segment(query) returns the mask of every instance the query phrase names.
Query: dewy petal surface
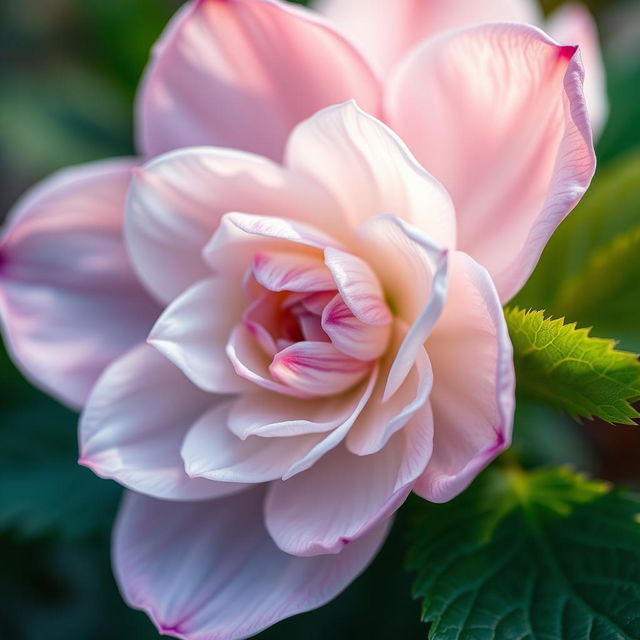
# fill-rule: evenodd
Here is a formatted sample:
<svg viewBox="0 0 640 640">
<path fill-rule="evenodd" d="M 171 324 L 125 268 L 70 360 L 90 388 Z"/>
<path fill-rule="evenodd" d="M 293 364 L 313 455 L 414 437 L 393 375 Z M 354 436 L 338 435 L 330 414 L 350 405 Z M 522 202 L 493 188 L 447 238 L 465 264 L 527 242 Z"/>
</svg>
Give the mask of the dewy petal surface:
<svg viewBox="0 0 640 640">
<path fill-rule="evenodd" d="M 225 213 L 237 211 L 264 216 L 280 216 L 294 219 L 304 213 L 308 219 L 329 220 L 336 207 L 332 200 L 317 186 L 264 158 L 228 149 L 192 148 L 170 153 L 154 160 L 138 171 L 128 197 L 126 219 L 126 241 L 131 258 L 144 283 L 164 303 L 170 302 L 190 285 L 207 276 L 211 272 L 200 253 L 219 226 Z"/>
<path fill-rule="evenodd" d="M 431 455 L 433 434 L 433 422 L 429 405 L 425 404 L 408 425 L 394 436 L 382 450 L 370 456 L 355 456 L 342 446 L 338 446 L 307 470 L 285 481 L 275 482 L 270 485 L 265 508 L 267 528 L 278 546 L 286 552 L 303 556 L 344 552 L 343 548 L 389 517 L 403 503 L 415 480 L 423 470 Z"/>
<path fill-rule="evenodd" d="M 129 604 L 148 613 L 161 633 L 189 640 L 242 640 L 286 617 L 321 606 L 336 596 L 365 569 L 377 552 L 388 530 L 388 523 L 383 523 L 363 537 L 355 541 L 340 554 L 301 558 L 284 553 L 276 547 L 264 527 L 262 508 L 264 490 L 260 487 L 231 497 L 197 503 L 177 503 L 157 500 L 134 494 L 126 495 L 116 525 L 114 539 L 114 567 L 121 591 Z"/>
<path fill-rule="evenodd" d="M 200 0 L 186 5 L 169 26 L 157 45 L 138 98 L 137 115 L 138 137 L 142 151 L 151 156 L 176 148 L 204 144 L 243 149 L 280 161 L 286 139 L 292 127 L 322 107 L 356 97 L 369 112 L 377 113 L 380 90 L 378 81 L 359 52 L 346 40 L 315 14 L 287 3 L 270 0 Z"/>
<path fill-rule="evenodd" d="M 596 166 L 591 133 L 582 87 L 583 70 L 575 47 L 559 46 L 534 27 L 509 24 L 488 24 L 442 35 L 417 48 L 396 70 L 387 94 L 386 116 L 391 126 L 409 143 L 418 160 L 446 186 L 454 200 L 458 221 L 458 247 L 489 269 L 504 303 L 512 297 L 530 275 L 548 238 L 585 192 Z"/>
<path fill-rule="evenodd" d="M 200 391 L 174 366 L 150 346 L 143 343 L 114 362 L 101 377 L 92 392 L 81 418 L 79 435 L 82 463 L 101 477 L 112 478 L 131 489 L 154 497 L 175 500 L 203 500 L 243 490 L 243 485 L 211 482 L 206 480 L 188 478 L 179 452 L 185 435 L 198 415 L 213 405 L 219 404 L 222 399 Z"/>
<path fill-rule="evenodd" d="M 541 17 L 537 0 L 319 0 L 314 3 L 318 10 L 329 18 L 348 35 L 385 75 L 415 46 L 424 40 L 447 30 L 488 22 L 518 22 L 538 24 Z"/>
<path fill-rule="evenodd" d="M 0 244 L 0 312 L 8 346 L 16 362 L 30 379 L 66 404 L 81 407 L 95 381 L 109 363 L 142 339 L 160 310 L 140 285 L 128 259 L 122 239 L 124 201 L 134 160 L 113 160 L 64 170 L 45 181 L 21 199 L 8 218 Z"/>
<path fill-rule="evenodd" d="M 418 226 L 443 246 L 451 247 L 455 246 L 456 220 L 451 199 L 443 186 L 418 163 L 401 139 L 383 123 L 360 109 L 354 101 L 323 109 L 294 129 L 289 139 L 285 159 L 286 166 L 296 172 L 312 178 L 323 186 L 337 201 L 349 226 L 354 229 L 373 216 L 384 213 L 390 213 Z"/>
<path fill-rule="evenodd" d="M 510 445 L 514 406 L 514 376 L 511 344 L 502 309 L 495 288 L 487 271 L 464 253 L 456 252 L 451 255 L 450 289 L 444 311 L 426 346 L 434 370 L 434 385 L 430 398 L 435 420 L 434 450 L 430 463 L 414 489 L 419 495 L 433 502 L 445 502 L 461 492 L 489 462 Z"/>
</svg>

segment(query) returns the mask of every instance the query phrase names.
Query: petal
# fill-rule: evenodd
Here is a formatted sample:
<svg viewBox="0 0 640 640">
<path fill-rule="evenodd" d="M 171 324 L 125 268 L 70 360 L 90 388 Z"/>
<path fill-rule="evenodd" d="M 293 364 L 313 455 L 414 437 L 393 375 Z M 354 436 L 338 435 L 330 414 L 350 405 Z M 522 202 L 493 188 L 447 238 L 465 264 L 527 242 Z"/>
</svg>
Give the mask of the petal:
<svg viewBox="0 0 640 640">
<path fill-rule="evenodd" d="M 232 405 L 229 416 L 228 427 L 237 436 L 242 439 L 252 435 L 258 435 L 264 438 L 293 436 L 331 431 L 347 421 L 357 408 L 362 394 L 357 391 L 349 391 L 342 394 L 326 398 L 312 399 L 283 398 L 279 395 L 265 391 L 241 395 Z"/>
<path fill-rule="evenodd" d="M 271 291 L 312 292 L 334 290 L 334 283 L 331 274 L 320 257 L 301 254 L 278 252 L 256 252 L 253 258 L 253 273 L 257 282 Z"/>
<path fill-rule="evenodd" d="M 427 402 L 432 388 L 433 376 L 430 362 L 424 348 L 419 350 L 415 362 L 404 381 L 393 396 L 386 401 L 383 400 L 387 380 L 397 352 L 405 337 L 408 329 L 401 321 L 396 320 L 391 342 L 387 352 L 380 365 L 381 373 L 377 384 L 368 403 L 355 422 L 346 439 L 347 448 L 357 455 L 369 455 L 377 452 L 385 446 L 391 436 L 406 425 L 409 421 Z"/>
<path fill-rule="evenodd" d="M 424 229 L 434 240 L 447 247 L 455 245 L 455 214 L 451 200 L 445 189 L 418 163 L 400 138 L 383 123 L 363 111 L 353 102 L 326 108 L 301 124 L 293 131 L 288 143 L 285 165 L 298 173 L 313 178 L 332 194 L 341 207 L 347 226 L 353 229 L 377 214 L 391 213 Z"/>
<path fill-rule="evenodd" d="M 301 177 L 295 176 L 270 161 L 248 154 L 230 150 L 200 148 L 177 151 L 154 160 L 136 173 L 128 199 L 126 217 L 126 239 L 130 255 L 141 277 L 149 289 L 162 301 L 168 303 L 192 284 L 208 275 L 210 270 L 202 258 L 201 251 L 218 227 L 222 216 L 231 211 L 241 211 L 269 216 L 286 216 L 295 218 L 303 213 L 313 219 L 329 219 L 335 206 L 323 191 Z"/>
<path fill-rule="evenodd" d="M 371 369 L 371 363 L 357 360 L 338 350 L 333 344 L 325 342 L 306 342 L 297 342 L 277 353 L 269 367 L 269 371 L 275 380 L 289 387 L 309 396 L 330 396 L 343 391 L 349 388 L 361 380 Z"/>
<path fill-rule="evenodd" d="M 236 640 L 250 636 L 286 617 L 321 606 L 336 596 L 364 569 L 376 554 L 388 530 L 388 523 L 383 524 L 345 549 L 341 554 L 311 558 L 299 558 L 281 552 L 271 540 L 264 527 L 262 513 L 263 489 L 257 488 L 238 495 L 202 503 L 178 503 L 154 500 L 135 494 L 128 494 L 121 508 L 114 535 L 114 567 L 120 589 L 129 604 L 148 613 L 161 633 L 196 640 Z"/>
<path fill-rule="evenodd" d="M 406 322 L 410 327 L 398 351 L 388 376 L 383 402 L 387 401 L 401 386 L 419 354 L 427 337 L 441 314 L 447 292 L 448 251 L 440 247 L 418 229 L 391 215 L 380 215 L 368 222 L 358 230 L 359 248 L 382 282 L 386 297 L 396 310 L 398 317 Z"/>
<path fill-rule="evenodd" d="M 203 144 L 243 149 L 280 161 L 287 136 L 292 127 L 321 108 L 355 97 L 368 109 L 374 112 L 378 109 L 380 91 L 378 81 L 362 57 L 346 39 L 334 32 L 330 26 L 306 10 L 270 0 L 202 0 L 190 3 L 174 19 L 156 47 L 153 60 L 146 73 L 137 107 L 140 148 L 150 157 L 176 148 Z"/>
<path fill-rule="evenodd" d="M 552 232 L 577 203 L 590 182 L 595 166 L 591 132 L 582 91 L 583 71 L 575 47 L 560 47 L 534 27 L 509 24 L 491 24 L 450 33 L 431 41 L 414 51 L 396 71 L 387 96 L 387 116 L 391 126 L 410 144 L 418 159 L 445 185 L 453 197 L 458 218 L 458 247 L 489 269 L 503 302 L 511 298 L 528 278 Z"/>
<path fill-rule="evenodd" d="M 356 318 L 362 322 L 375 326 L 384 326 L 391 324 L 392 316 L 384 299 L 384 292 L 376 275 L 366 262 L 356 256 L 328 246 L 325 250 L 325 262 L 346 305 Z"/>
<path fill-rule="evenodd" d="M 565 3 L 553 12 L 549 18 L 546 28 L 549 34 L 561 44 L 578 45 L 585 70 L 584 91 L 594 135 L 597 138 L 604 127 L 609 111 L 607 95 L 605 67 L 602 59 L 596 23 L 586 7 L 577 3 Z"/>
<path fill-rule="evenodd" d="M 308 470 L 285 481 L 275 482 L 269 488 L 265 508 L 267 529 L 280 549 L 294 555 L 307 556 L 340 552 L 349 543 L 357 539 L 388 518 L 404 501 L 415 481 L 429 460 L 432 446 L 433 425 L 430 407 L 426 405 L 406 428 L 394 436 L 385 448 L 372 456 L 355 456 L 342 447 L 337 447 Z"/>
<path fill-rule="evenodd" d="M 219 273 L 224 273 L 237 278 L 245 277 L 247 270 L 257 252 L 295 252 L 313 257 L 321 255 L 318 250 L 330 246 L 339 247 L 340 243 L 331 236 L 311 224 L 290 219 L 270 216 L 253 215 L 244 213 L 231 212 L 223 216 L 219 228 L 203 250 L 203 255 L 210 268 Z"/>
<path fill-rule="evenodd" d="M 423 497 L 434 502 L 443 502 L 452 498 L 468 486 L 473 479 L 490 461 L 510 444 L 514 406 L 514 376 L 511 344 L 497 292 L 486 270 L 465 254 L 458 252 L 452 254 L 450 291 L 444 311 L 427 343 L 427 348 L 434 372 L 434 386 L 431 396 L 435 425 L 434 448 L 432 460 L 414 490 Z"/>
<path fill-rule="evenodd" d="M 319 11 L 335 22 L 384 73 L 389 72 L 398 61 L 411 49 L 422 41 L 441 32 L 478 23 L 505 21 L 537 24 L 541 16 L 535 0 L 395 0 L 319 0 L 316 4 Z"/>
<path fill-rule="evenodd" d="M 182 448 L 182 454 L 187 474 L 193 478 L 201 478 L 224 483 L 260 483 L 283 477 L 291 467 L 309 452 L 325 436 L 316 434 L 274 438 L 264 438 L 257 436 L 250 436 L 243 441 L 228 429 L 230 402 L 214 407 L 202 415 L 189 430 Z M 281 402 L 286 403 L 286 399 L 280 398 Z"/>
<path fill-rule="evenodd" d="M 34 189 L 18 203 L 7 221 L 0 245 L 0 311 L 8 347 L 15 361 L 31 380 L 65 403 L 75 407 L 82 406 L 97 378 L 108 364 L 144 338 L 159 310 L 139 284 L 127 257 L 122 238 L 122 225 L 124 202 L 133 164 L 129 159 L 90 164 L 58 173 Z"/>
<path fill-rule="evenodd" d="M 90 468 L 99 476 L 114 479 L 130 489 L 158 498 L 177 500 L 197 500 L 213 498 L 243 489 L 244 485 L 235 485 L 188 478 L 179 452 L 186 432 L 198 415 L 220 400 L 199 390 L 175 367 L 148 345 L 141 344 L 114 362 L 102 375 L 91 394 L 81 418 L 79 434 L 82 464 Z"/>
<path fill-rule="evenodd" d="M 220 276 L 215 276 L 191 286 L 167 308 L 157 321 L 149 336 L 148 341 L 184 372 L 193 383 L 206 391 L 223 394 L 250 390 L 252 386 L 235 373 L 232 363 L 226 353 L 226 346 L 235 325 L 241 317 L 246 301 L 234 282 Z"/>
<path fill-rule="evenodd" d="M 322 322 L 322 327 L 326 335 L 330 338 L 331 342 L 338 350 L 352 358 L 364 361 L 370 361 L 378 358 L 386 351 L 391 331 L 391 324 L 380 326 L 363 323 L 355 317 L 340 295 L 336 295 L 323 311 Z"/>
</svg>

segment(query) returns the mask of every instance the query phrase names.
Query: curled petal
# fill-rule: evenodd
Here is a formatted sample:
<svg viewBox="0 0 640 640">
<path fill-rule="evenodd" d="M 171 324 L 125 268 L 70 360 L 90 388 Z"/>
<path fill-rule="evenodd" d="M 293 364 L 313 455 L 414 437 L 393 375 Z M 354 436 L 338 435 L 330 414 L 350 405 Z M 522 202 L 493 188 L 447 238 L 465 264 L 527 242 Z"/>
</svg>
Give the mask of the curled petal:
<svg viewBox="0 0 640 640">
<path fill-rule="evenodd" d="M 332 344 L 343 353 L 353 358 L 364 361 L 371 361 L 381 356 L 386 351 L 391 331 L 391 324 L 381 325 L 366 324 L 357 319 L 343 300 L 342 296 L 338 294 L 330 301 L 324 309 L 322 317 L 322 328 L 324 332 L 330 339 Z"/>
<path fill-rule="evenodd" d="M 265 507 L 266 525 L 275 542 L 283 551 L 302 556 L 344 552 L 344 546 L 359 538 L 390 516 L 403 502 L 431 456 L 433 432 L 431 411 L 427 403 L 413 419 L 411 424 L 391 438 L 387 446 L 377 453 L 369 456 L 355 456 L 340 445 L 309 469 L 285 481 L 275 482 L 270 486 Z"/>
<path fill-rule="evenodd" d="M 567 45 L 578 45 L 585 71 L 584 86 L 584 92 L 595 137 L 598 137 L 605 125 L 609 109 L 606 85 L 606 76 L 598 36 L 597 26 L 588 9 L 582 4 L 569 2 L 563 4 L 552 13 L 546 26 L 548 33 L 560 43 Z"/>
<path fill-rule="evenodd" d="M 279 550 L 268 535 L 263 523 L 263 489 L 259 487 L 236 496 L 198 503 L 158 501 L 135 494 L 127 494 L 116 522 L 113 547 L 115 572 L 123 596 L 130 605 L 147 612 L 161 633 L 181 638 L 217 640 L 236 640 L 250 636 L 286 617 L 321 606 L 333 598 L 364 570 L 378 550 L 387 533 L 389 523 L 384 523 L 352 544 L 340 554 L 310 558 L 294 557 Z"/>
<path fill-rule="evenodd" d="M 380 215 L 368 222 L 358 230 L 359 247 L 380 278 L 390 303 L 396 307 L 397 314 L 409 327 L 389 372 L 383 401 L 385 402 L 399 389 L 414 363 L 426 339 L 440 316 L 447 293 L 448 251 L 440 247 L 418 229 L 391 215 Z"/>
<path fill-rule="evenodd" d="M 404 139 L 409 140 L 416 157 L 446 186 L 454 201 L 458 220 L 458 247 L 489 269 L 504 304 L 519 290 L 532 271 L 548 238 L 585 192 L 596 167 L 591 131 L 582 88 L 583 69 L 575 47 L 558 45 L 535 27 L 510 24 L 488 24 L 445 34 L 420 46 L 396 69 L 387 94 L 387 120 Z"/>
<path fill-rule="evenodd" d="M 352 101 L 325 109 L 299 125 L 292 133 L 288 143 L 285 164 L 297 173 L 311 178 L 322 185 L 336 200 L 344 217 L 343 227 L 354 229 L 370 218 L 383 213 L 391 213 L 421 228 L 437 242 L 446 247 L 454 247 L 456 239 L 456 219 L 451 199 L 442 185 L 419 164 L 401 139 L 383 123 L 363 111 Z"/>
<path fill-rule="evenodd" d="M 143 151 L 150 157 L 176 148 L 202 144 L 244 149 L 280 161 L 287 136 L 292 127 L 321 108 L 356 96 L 369 111 L 377 112 L 380 90 L 378 82 L 363 58 L 350 43 L 312 13 L 287 3 L 270 0 L 201 0 L 189 4 L 176 16 L 155 48 L 153 60 L 147 70 L 137 106 L 139 143 Z"/>
<path fill-rule="evenodd" d="M 136 172 L 127 203 L 126 220 L 126 239 L 129 252 L 139 275 L 150 291 L 162 302 L 169 303 L 189 286 L 209 275 L 211 271 L 200 253 L 219 226 L 223 215 L 231 211 L 241 211 L 268 216 L 297 217 L 303 212 L 311 218 L 319 218 L 336 208 L 319 187 L 263 158 L 229 149 L 191 148 L 170 153 L 154 160 Z M 240 260 L 239 268 L 243 274 L 250 264 L 250 257 L 241 255 L 225 266 L 229 272 Z"/>
<path fill-rule="evenodd" d="M 514 409 L 514 376 L 511 344 L 498 295 L 487 271 L 465 254 L 458 252 L 452 254 L 450 291 L 443 314 L 426 345 L 434 369 L 434 384 L 431 396 L 435 423 L 434 451 L 431 461 L 413 490 L 432 502 L 445 502 L 461 492 L 486 465 L 510 444 Z"/>
<path fill-rule="evenodd" d="M 336 348 L 333 344 L 325 342 L 310 342 L 306 341 L 296 343 L 277 353 L 269 367 L 270 372 L 274 379 L 289 387 L 309 396 L 325 395 L 329 396 L 344 391 L 358 382 L 371 370 L 371 363 L 357 360 L 345 354 Z"/>
<path fill-rule="evenodd" d="M 174 301 L 158 319 L 149 336 L 148 341 L 184 372 L 191 381 L 203 390 L 220 394 L 241 392 L 252 387 L 235 373 L 231 362 L 226 354 L 226 346 L 235 324 L 241 316 L 245 302 L 242 293 L 234 282 L 222 277 L 211 277 L 192 286 Z"/>
<path fill-rule="evenodd" d="M 212 482 L 188 477 L 179 453 L 185 434 L 197 416 L 221 400 L 199 390 L 175 367 L 150 346 L 141 344 L 114 362 L 101 377 L 92 392 L 81 418 L 79 434 L 81 455 L 80 462 L 102 477 L 114 479 L 130 489 L 158 498 L 177 500 L 202 500 L 237 492 L 245 485 Z"/>
<path fill-rule="evenodd" d="M 134 163 L 130 159 L 90 164 L 56 173 L 21 199 L 8 218 L 0 243 L 0 313 L 8 347 L 15 361 L 30 379 L 63 402 L 74 407 L 81 407 L 98 377 L 109 363 L 142 340 L 160 310 L 139 283 L 127 255 L 122 238 L 124 202 Z"/>
<path fill-rule="evenodd" d="M 310 255 L 276 252 L 272 253 L 264 252 L 254 253 L 253 264 L 253 273 L 257 282 L 271 291 L 312 292 L 332 290 L 335 286 L 329 271 L 319 257 Z"/>
</svg>

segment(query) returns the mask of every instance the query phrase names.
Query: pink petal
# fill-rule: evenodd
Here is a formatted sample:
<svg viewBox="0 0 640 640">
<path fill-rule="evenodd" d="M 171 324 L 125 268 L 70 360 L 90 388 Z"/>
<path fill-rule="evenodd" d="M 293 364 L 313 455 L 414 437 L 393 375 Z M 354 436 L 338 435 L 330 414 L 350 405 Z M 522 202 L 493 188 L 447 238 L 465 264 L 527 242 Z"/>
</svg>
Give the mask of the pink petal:
<svg viewBox="0 0 640 640">
<path fill-rule="evenodd" d="M 357 319 L 345 303 L 341 295 L 337 294 L 325 308 L 322 317 L 322 325 L 323 331 L 330 339 L 332 344 L 341 352 L 353 358 L 364 361 L 370 361 L 382 356 L 387 349 L 391 328 L 391 323 L 382 326 L 378 325 L 366 324 Z"/>
<path fill-rule="evenodd" d="M 359 361 L 339 351 L 333 344 L 325 342 L 307 342 L 296 343 L 277 353 L 269 367 L 269 371 L 275 380 L 301 393 L 311 396 L 329 396 L 346 390 L 361 380 L 371 369 L 371 363 Z"/>
<path fill-rule="evenodd" d="M 335 22 L 384 73 L 388 73 L 393 67 L 411 49 L 427 38 L 448 30 L 479 23 L 505 21 L 537 24 L 541 15 L 535 0 L 320 0 L 316 4 L 319 11 Z"/>
<path fill-rule="evenodd" d="M 197 389 L 181 372 L 148 345 L 141 344 L 114 362 L 102 375 L 91 394 L 81 418 L 79 434 L 82 464 L 90 468 L 101 477 L 114 479 L 130 489 L 158 498 L 177 500 L 197 500 L 213 498 L 243 489 L 245 485 L 218 483 L 188 478 L 179 452 L 185 434 L 198 415 L 220 400 Z"/>
<path fill-rule="evenodd" d="M 310 394 L 288 386 L 279 381 L 274 380 L 269 370 L 272 360 L 260 347 L 261 345 L 244 326 L 238 325 L 232 330 L 226 346 L 226 353 L 237 375 L 246 380 L 267 390 L 288 396 L 303 398 L 311 397 Z"/>
<path fill-rule="evenodd" d="M 546 29 L 551 36 L 561 44 L 570 45 L 578 45 L 581 57 L 585 68 L 584 93 L 589 112 L 591 125 L 596 139 L 604 127 L 609 111 L 604 63 L 602 59 L 596 23 L 586 7 L 577 3 L 565 3 L 553 12 L 549 18 Z"/>
<path fill-rule="evenodd" d="M 0 311 L 8 347 L 15 361 L 32 381 L 65 403 L 75 407 L 82 406 L 98 376 L 108 364 L 144 338 L 159 310 L 139 284 L 129 262 L 122 240 L 123 205 L 133 163 L 130 159 L 90 164 L 58 173 L 31 191 L 18 203 L 7 221 L 0 244 Z"/>
<path fill-rule="evenodd" d="M 226 354 L 226 346 L 235 325 L 241 317 L 245 303 L 242 292 L 238 289 L 236 283 L 220 276 L 215 276 L 195 284 L 173 302 L 158 319 L 147 340 L 185 373 L 193 383 L 205 391 L 222 394 L 238 392 L 252 388 L 244 379 L 235 374 L 232 364 Z"/>
<path fill-rule="evenodd" d="M 327 108 L 301 124 L 293 131 L 288 143 L 285 164 L 296 172 L 312 178 L 323 186 L 337 201 L 345 218 L 344 226 L 353 229 L 377 214 L 391 213 L 425 230 L 434 240 L 447 247 L 454 247 L 456 228 L 455 213 L 449 196 L 445 190 L 416 160 L 399 137 L 380 121 L 363 111 L 352 101 L 347 103 Z"/>
<path fill-rule="evenodd" d="M 224 483 L 259 483 L 282 478 L 292 466 L 311 451 L 324 436 L 320 434 L 308 434 L 296 436 L 264 438 L 257 436 L 250 436 L 242 440 L 228 429 L 230 402 L 211 409 L 202 415 L 188 431 L 182 449 L 186 472 L 191 478 L 201 478 Z M 280 402 L 287 403 L 286 399 L 280 398 Z"/>
<path fill-rule="evenodd" d="M 419 350 L 414 364 L 396 393 L 386 401 L 383 400 L 388 376 L 397 352 L 405 337 L 408 329 L 400 320 L 396 320 L 391 342 L 387 353 L 380 364 L 381 370 L 378 382 L 368 403 L 355 422 L 346 439 L 347 448 L 357 455 L 369 455 L 377 452 L 385 446 L 391 436 L 406 425 L 409 421 L 427 402 L 432 388 L 433 374 L 428 356 L 424 349 Z"/>
<path fill-rule="evenodd" d="M 264 252 L 268 253 L 293 251 L 313 257 L 322 255 L 318 250 L 331 246 L 341 246 L 334 238 L 311 224 L 290 219 L 232 212 L 223 216 L 218 229 L 203 250 L 203 257 L 211 269 L 218 273 L 225 273 L 239 278 L 245 277 L 247 268 L 251 266 L 255 253 Z M 310 212 L 314 210 L 307 207 L 304 211 Z"/>
<path fill-rule="evenodd" d="M 494 23 L 447 34 L 419 47 L 397 68 L 387 95 L 387 117 L 392 127 L 410 143 L 417 158 L 447 187 L 454 200 L 458 218 L 458 246 L 488 268 L 504 303 L 521 288 L 533 269 L 548 238 L 583 195 L 596 168 L 591 133 L 582 90 L 583 70 L 574 47 L 560 47 L 533 26 Z"/>
<path fill-rule="evenodd" d="M 414 489 L 420 495 L 433 502 L 445 502 L 461 492 L 486 465 L 510 444 L 514 406 L 514 377 L 511 345 L 498 295 L 488 273 L 463 252 L 452 253 L 449 296 L 443 314 L 427 343 L 427 350 L 433 366 L 434 384 L 431 396 L 435 425 L 434 448 L 432 460 Z"/>
<path fill-rule="evenodd" d="M 211 145 L 243 149 L 280 161 L 286 139 L 292 127 L 321 108 L 355 97 L 370 111 L 376 112 L 379 103 L 380 85 L 365 61 L 350 43 L 312 13 L 289 4 L 267 0 L 209 1 L 190 2 L 174 19 L 156 46 L 153 60 L 146 73 L 137 107 L 140 146 L 147 155 L 153 156 L 175 148 L 197 145 Z"/>
<path fill-rule="evenodd" d="M 349 419 L 356 409 L 362 396 L 357 390 L 326 398 L 312 399 L 283 398 L 278 394 L 262 391 L 240 395 L 230 409 L 228 427 L 238 438 L 245 439 L 253 434 L 264 438 L 296 436 L 311 433 L 325 433 L 338 427 Z"/>
<path fill-rule="evenodd" d="M 342 447 L 337 447 L 308 470 L 285 481 L 275 482 L 270 486 L 265 506 L 267 529 L 280 549 L 294 555 L 305 556 L 343 552 L 344 547 L 387 519 L 404 501 L 415 481 L 429 460 L 432 446 L 433 426 L 430 408 L 426 404 L 410 425 L 392 438 L 384 449 L 372 456 L 355 456 Z"/>
<path fill-rule="evenodd" d="M 238 495 L 202 503 L 179 503 L 153 500 L 136 494 L 126 495 L 116 524 L 113 563 L 121 591 L 129 604 L 148 613 L 161 633 L 192 640 L 236 640 L 250 636 L 286 617 L 321 606 L 336 596 L 367 566 L 378 550 L 388 530 L 388 523 L 384 523 L 345 549 L 341 554 L 311 558 L 298 558 L 282 552 L 274 545 L 264 527 L 262 513 L 263 489 L 257 488 Z"/>
<path fill-rule="evenodd" d="M 364 323 L 376 326 L 385 326 L 391 323 L 392 317 L 384 298 L 384 292 L 376 275 L 368 264 L 359 257 L 334 248 L 328 247 L 325 251 L 325 262 L 346 305 L 357 319 Z"/>
<path fill-rule="evenodd" d="M 440 316 L 447 293 L 447 276 L 448 252 L 437 245 L 418 229 L 391 215 L 381 215 L 368 222 L 357 231 L 361 251 L 379 276 L 390 303 L 395 307 L 398 317 L 409 325 L 409 329 L 397 352 L 395 360 L 389 372 L 383 402 L 385 402 L 399 389 L 414 363 L 427 337 Z"/>
<path fill-rule="evenodd" d="M 223 215 L 233 210 L 269 216 L 298 216 L 303 212 L 311 218 L 320 218 L 335 207 L 329 197 L 316 186 L 263 158 L 231 150 L 201 148 L 181 150 L 156 159 L 137 172 L 128 200 L 126 218 L 126 233 L 128 248 L 138 272 L 149 289 L 162 301 L 168 303 L 192 284 L 208 275 L 210 270 L 200 254 L 218 227 Z M 249 266 L 250 262 L 244 262 L 242 273 Z"/>
<path fill-rule="evenodd" d="M 301 254 L 278 252 L 257 252 L 253 258 L 253 273 L 257 282 L 271 291 L 312 292 L 332 290 L 335 286 L 330 273 L 320 257 Z"/>
</svg>

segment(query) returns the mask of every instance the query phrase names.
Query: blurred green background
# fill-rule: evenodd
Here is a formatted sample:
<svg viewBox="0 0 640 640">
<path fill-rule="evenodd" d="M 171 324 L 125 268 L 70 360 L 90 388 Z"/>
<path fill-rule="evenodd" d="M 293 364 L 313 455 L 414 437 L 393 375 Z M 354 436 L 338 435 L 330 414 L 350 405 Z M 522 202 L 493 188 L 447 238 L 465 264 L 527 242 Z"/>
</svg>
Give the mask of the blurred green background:
<svg viewBox="0 0 640 640">
<path fill-rule="evenodd" d="M 109 532 L 121 490 L 111 482 L 99 480 L 76 464 L 76 416 L 32 388 L 11 365 L 5 353 L 0 350 L 0 636 L 3 640 L 130 639 L 157 638 L 157 634 L 144 615 L 130 610 L 121 602 L 110 571 Z M 25 188 L 60 167 L 96 159 L 133 154 L 131 112 L 136 86 L 154 40 L 181 2 L 173 0 L 1 0 L 0 5 L 0 218 Z M 419 606 L 410 599 L 410 578 L 402 571 L 403 537 L 401 514 L 388 544 L 371 569 L 330 606 L 279 624 L 259 637 L 266 639 L 425 638 L 425 629 L 419 622 Z M 521 402 L 518 412 L 515 449 L 530 464 L 567 462 L 608 479 L 637 483 L 640 434 L 628 427 L 606 427 L 596 424 L 578 425 L 535 403 Z M 611 105 L 610 121 L 598 145 L 600 173 L 640 148 L 640 1 L 636 0 L 593 0 L 587 3 L 598 19 L 605 54 Z M 547 12 L 560 3 L 544 2 Z"/>
</svg>

